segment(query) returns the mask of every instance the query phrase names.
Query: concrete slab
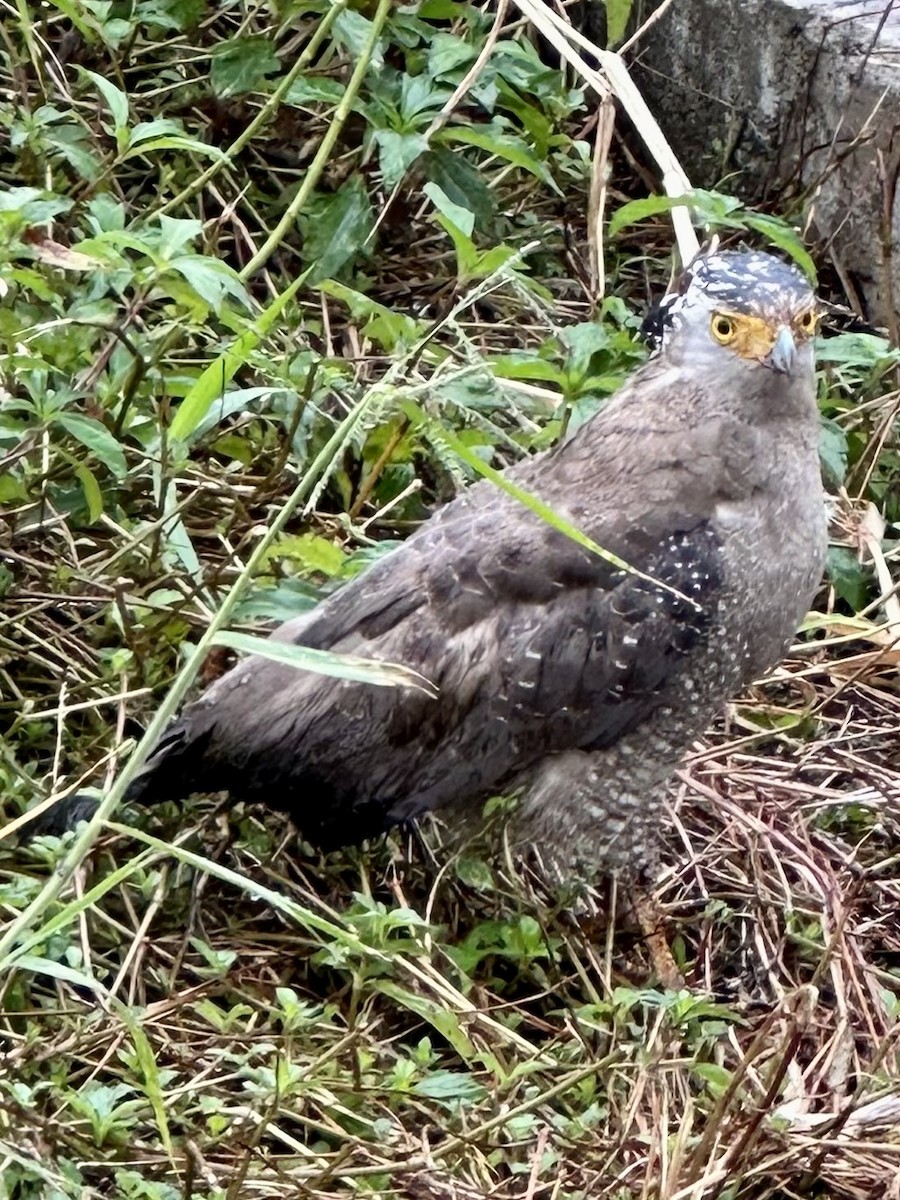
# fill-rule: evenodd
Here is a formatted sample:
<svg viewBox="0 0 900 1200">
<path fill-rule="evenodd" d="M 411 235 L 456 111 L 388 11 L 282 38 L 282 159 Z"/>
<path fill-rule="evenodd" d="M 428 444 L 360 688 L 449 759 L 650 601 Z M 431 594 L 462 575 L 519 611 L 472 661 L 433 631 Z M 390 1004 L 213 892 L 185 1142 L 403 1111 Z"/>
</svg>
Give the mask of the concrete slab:
<svg viewBox="0 0 900 1200">
<path fill-rule="evenodd" d="M 900 171 L 900 1 L 892 0 L 675 0 L 638 46 L 633 74 L 695 185 L 718 187 L 751 202 L 778 196 L 780 208 L 793 201 L 810 218 L 813 234 L 830 247 L 846 284 L 857 291 L 864 314 L 897 334 L 900 293 L 900 209 L 897 182 Z M 645 19 L 656 5 L 648 4 L 639 15 Z"/>
</svg>

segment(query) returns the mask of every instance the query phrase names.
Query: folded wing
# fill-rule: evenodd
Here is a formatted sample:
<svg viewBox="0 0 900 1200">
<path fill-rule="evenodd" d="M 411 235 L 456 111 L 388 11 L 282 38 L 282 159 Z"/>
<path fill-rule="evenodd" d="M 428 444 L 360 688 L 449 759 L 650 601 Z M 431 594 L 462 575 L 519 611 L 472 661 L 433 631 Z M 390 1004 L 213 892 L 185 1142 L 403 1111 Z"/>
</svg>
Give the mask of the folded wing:
<svg viewBox="0 0 900 1200">
<path fill-rule="evenodd" d="M 355 842 L 424 811 L 489 795 L 550 753 L 607 746 L 646 719 L 705 632 L 723 582 L 720 551 L 706 519 L 685 511 L 609 533 L 606 547 L 664 586 L 655 585 L 584 549 L 507 496 L 480 486 L 446 508 L 414 537 L 305 617 L 275 633 L 299 644 L 407 664 L 438 687 L 437 699 L 408 688 L 385 688 L 326 678 L 257 657 L 248 658 L 214 685 L 174 723 L 133 785 L 131 796 L 149 801 L 223 789 L 290 813 L 306 836 L 325 847 Z"/>
</svg>

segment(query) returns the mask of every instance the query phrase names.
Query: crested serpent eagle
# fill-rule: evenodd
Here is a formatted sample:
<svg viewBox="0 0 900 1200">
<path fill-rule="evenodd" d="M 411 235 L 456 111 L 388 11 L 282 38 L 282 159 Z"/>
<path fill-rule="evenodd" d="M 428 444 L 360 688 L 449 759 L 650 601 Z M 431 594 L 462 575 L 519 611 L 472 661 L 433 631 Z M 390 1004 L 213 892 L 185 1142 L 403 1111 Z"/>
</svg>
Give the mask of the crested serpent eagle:
<svg viewBox="0 0 900 1200">
<path fill-rule="evenodd" d="M 598 414 L 556 446 L 510 468 L 505 475 L 645 576 L 624 571 L 576 543 L 491 482 L 478 483 L 436 513 L 414 535 L 312 611 L 274 631 L 278 640 L 412 666 L 436 686 L 434 697 L 412 688 L 384 688 L 312 674 L 262 657 L 248 657 L 217 681 L 172 724 L 131 786 L 129 797 L 147 803 L 218 790 L 289 813 L 306 838 L 325 849 L 359 841 L 420 814 L 437 810 L 448 824 L 494 795 L 519 795 L 510 826 L 516 843 L 536 844 L 549 859 L 612 871 L 652 864 L 665 785 L 692 742 L 735 692 L 779 661 L 812 600 L 824 566 L 826 519 L 818 456 L 819 426 L 812 364 L 817 301 L 798 270 L 765 253 L 725 250 L 696 258 L 658 309 L 654 353 Z"/>
</svg>

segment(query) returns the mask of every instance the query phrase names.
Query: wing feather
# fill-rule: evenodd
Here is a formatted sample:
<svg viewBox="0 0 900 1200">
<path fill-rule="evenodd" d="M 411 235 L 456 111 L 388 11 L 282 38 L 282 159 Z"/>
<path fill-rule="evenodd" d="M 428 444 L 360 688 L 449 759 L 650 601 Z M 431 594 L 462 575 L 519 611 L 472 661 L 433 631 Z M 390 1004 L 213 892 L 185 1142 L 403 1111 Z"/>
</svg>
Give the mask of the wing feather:
<svg viewBox="0 0 900 1200">
<path fill-rule="evenodd" d="M 327 846 L 355 841 L 433 807 L 490 794 L 551 752 L 608 745 L 651 713 L 663 686 L 703 634 L 722 577 L 718 550 L 708 526 L 692 517 L 676 519 L 666 534 L 641 527 L 622 536 L 610 548 L 647 574 L 703 602 L 693 603 L 619 570 L 582 548 L 505 496 L 484 507 L 471 492 L 456 511 L 426 525 L 420 533 L 295 625 L 293 639 L 301 644 L 398 661 L 413 666 L 439 687 L 437 700 L 411 690 L 374 687 L 318 677 L 260 658 L 247 659 L 219 681 L 173 725 L 131 793 L 145 801 L 193 790 L 222 790 L 290 812 L 309 839 Z M 501 548 L 490 550 L 500 520 L 505 524 Z"/>
<path fill-rule="evenodd" d="M 272 635 L 302 644 L 405 663 L 429 678 L 440 689 L 436 700 L 410 689 L 378 688 L 317 676 L 259 658 L 247 658 L 184 711 L 131 792 L 147 800 L 222 789 L 290 812 L 307 836 L 325 846 L 356 841 L 424 810 L 493 793 L 544 757 L 570 748 L 594 749 L 608 746 L 646 720 L 707 630 L 725 582 L 722 554 L 709 522 L 717 503 L 746 485 L 741 473 L 755 431 L 723 419 L 716 426 L 694 428 L 677 413 L 669 420 L 666 395 L 648 396 L 668 385 L 651 363 L 595 419 L 554 450 L 512 468 L 511 476 L 608 550 L 679 593 L 656 587 L 588 552 L 491 484 L 479 484 L 437 513 L 414 536 L 313 611 Z M 690 412 L 690 396 L 682 396 L 679 412 Z"/>
</svg>

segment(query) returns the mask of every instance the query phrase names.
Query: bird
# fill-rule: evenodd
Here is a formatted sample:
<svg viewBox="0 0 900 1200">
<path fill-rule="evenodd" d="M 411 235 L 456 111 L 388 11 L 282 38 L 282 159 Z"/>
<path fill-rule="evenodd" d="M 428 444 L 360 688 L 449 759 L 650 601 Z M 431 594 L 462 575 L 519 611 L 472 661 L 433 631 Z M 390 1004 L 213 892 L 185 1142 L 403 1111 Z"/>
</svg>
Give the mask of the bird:
<svg viewBox="0 0 900 1200">
<path fill-rule="evenodd" d="M 813 287 L 796 267 L 767 252 L 719 248 L 697 256 L 657 306 L 651 328 L 652 353 L 598 413 L 552 447 L 504 470 L 506 481 L 538 499 L 607 553 L 601 556 L 489 481 L 477 482 L 430 516 L 410 537 L 313 609 L 273 631 L 275 641 L 406 665 L 431 681 L 432 689 L 385 687 L 318 675 L 256 654 L 242 660 L 181 712 L 149 755 L 126 796 L 144 804 L 218 791 L 289 814 L 305 840 L 324 850 L 355 844 L 431 812 L 450 826 L 470 820 L 491 796 L 515 797 L 508 830 L 515 846 L 537 846 L 557 870 L 613 874 L 653 869 L 667 785 L 696 738 L 734 695 L 781 660 L 820 584 L 826 552 L 826 509 L 820 470 L 814 351 L 819 309 Z"/>
</svg>

